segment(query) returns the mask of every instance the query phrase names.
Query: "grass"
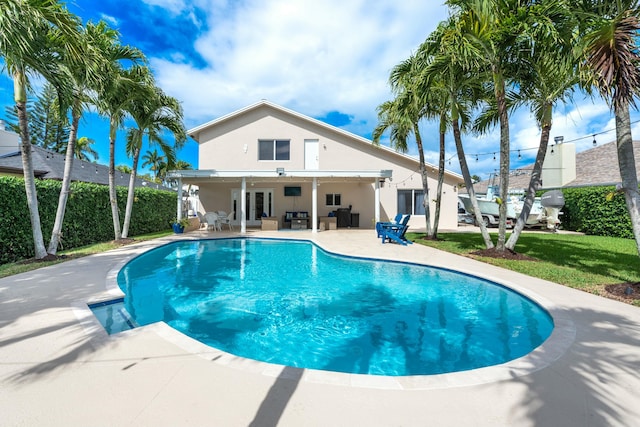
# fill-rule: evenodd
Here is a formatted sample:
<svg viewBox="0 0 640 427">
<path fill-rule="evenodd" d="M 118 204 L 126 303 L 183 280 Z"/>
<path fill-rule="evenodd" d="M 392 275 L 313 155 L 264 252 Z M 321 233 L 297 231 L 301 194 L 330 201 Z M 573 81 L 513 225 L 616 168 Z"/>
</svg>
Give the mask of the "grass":
<svg viewBox="0 0 640 427">
<path fill-rule="evenodd" d="M 477 233 L 439 233 L 439 241 L 422 240 L 423 235 L 407 232 L 407 237 L 413 241 L 442 250 L 474 258 L 487 263 L 599 295 L 608 296 L 604 286 L 612 284 L 640 282 L 640 261 L 634 240 L 599 236 L 589 236 L 573 234 L 554 234 L 542 232 L 522 233 L 514 250 L 519 253 L 536 259 L 536 261 L 502 259 L 476 256 L 471 253 L 485 248 L 481 235 Z M 640 296 L 633 301 L 634 305 L 640 306 Z M 494 244 L 498 235 L 492 234 Z"/>
<path fill-rule="evenodd" d="M 60 263 L 69 260 L 103 252 L 121 247 L 123 243 L 117 243 L 114 241 L 98 243 L 70 250 L 57 252 L 62 257 L 52 261 L 39 261 L 35 262 L 32 260 L 19 261 L 14 263 L 9 263 L 0 265 L 0 278 L 34 270 L 43 267 Z M 174 233 L 171 231 L 163 231 L 134 237 L 134 242 L 138 242 L 163 237 Z"/>
</svg>

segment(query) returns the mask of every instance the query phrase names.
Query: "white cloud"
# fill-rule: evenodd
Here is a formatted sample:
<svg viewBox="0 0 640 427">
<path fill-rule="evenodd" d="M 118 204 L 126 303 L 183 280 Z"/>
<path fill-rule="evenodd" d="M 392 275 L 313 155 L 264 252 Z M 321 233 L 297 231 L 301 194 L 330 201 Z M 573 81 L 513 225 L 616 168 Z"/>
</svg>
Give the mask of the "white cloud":
<svg viewBox="0 0 640 427">
<path fill-rule="evenodd" d="M 185 8 L 185 0 L 142 0 L 142 2 L 151 6 L 155 6 L 166 9 L 170 11 L 175 14 L 181 13 Z"/>
<path fill-rule="evenodd" d="M 117 28 L 119 25 L 119 20 L 114 17 L 110 15 L 102 14 L 100 14 L 101 19 L 105 21 L 111 25 L 112 27 Z"/>
<path fill-rule="evenodd" d="M 264 98 L 311 116 L 319 116 L 334 110 L 346 113 L 354 117 L 354 128 L 368 126 L 370 132 L 375 125 L 377 105 L 390 97 L 387 82 L 390 69 L 411 54 L 446 14 L 446 7 L 423 1 L 352 1 L 274 0 L 267 2 L 230 2 L 210 1 L 201 7 L 208 11 L 208 30 L 197 38 L 194 46 L 208 65 L 199 69 L 189 66 L 183 61 L 172 61 L 165 58 L 152 58 L 152 64 L 160 85 L 168 92 L 184 101 L 186 115 L 193 125 L 227 113 Z M 162 5 L 171 11 L 180 1 L 146 0 L 148 4 Z"/>
</svg>

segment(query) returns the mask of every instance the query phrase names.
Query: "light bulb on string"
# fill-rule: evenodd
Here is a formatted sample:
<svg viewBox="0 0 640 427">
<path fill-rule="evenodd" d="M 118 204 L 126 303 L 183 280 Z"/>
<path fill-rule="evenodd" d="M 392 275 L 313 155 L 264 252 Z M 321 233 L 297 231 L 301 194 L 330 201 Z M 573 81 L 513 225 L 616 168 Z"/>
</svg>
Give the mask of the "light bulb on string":
<svg viewBox="0 0 640 427">
<path fill-rule="evenodd" d="M 552 144 L 550 153 L 553 154 L 554 154 L 554 147 Z"/>
<path fill-rule="evenodd" d="M 518 159 L 520 160 L 522 158 L 520 150 L 518 150 Z"/>
<path fill-rule="evenodd" d="M 493 159 L 495 162 L 496 158 L 496 153 L 493 153 Z"/>
<path fill-rule="evenodd" d="M 476 162 L 478 162 L 479 158 L 478 160 L 478 156 L 476 153 L 476 160 L 475 158 Z"/>
<path fill-rule="evenodd" d="M 596 136 L 594 133 L 593 138 L 593 146 L 595 147 L 597 145 Z"/>
</svg>

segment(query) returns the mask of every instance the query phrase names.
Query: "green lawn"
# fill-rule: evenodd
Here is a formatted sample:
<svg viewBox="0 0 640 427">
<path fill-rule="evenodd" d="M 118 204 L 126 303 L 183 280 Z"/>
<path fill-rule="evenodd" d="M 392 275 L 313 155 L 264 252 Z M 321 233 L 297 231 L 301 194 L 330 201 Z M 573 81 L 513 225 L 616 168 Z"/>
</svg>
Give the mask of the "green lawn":
<svg viewBox="0 0 640 427">
<path fill-rule="evenodd" d="M 73 259 L 89 255 L 103 252 L 123 246 L 113 242 L 102 242 L 66 251 L 57 252 L 59 256 L 65 256 L 53 261 L 33 262 L 30 260 L 0 265 L 0 278 L 33 270 L 38 268 L 63 262 L 69 259 Z M 173 234 L 172 231 L 163 231 L 132 237 L 136 242 L 158 238 Z"/>
<path fill-rule="evenodd" d="M 484 262 L 589 292 L 604 295 L 604 285 L 631 282 L 640 282 L 640 261 L 634 240 L 599 236 L 589 236 L 574 234 L 563 234 L 540 232 L 522 233 L 516 246 L 516 252 L 527 255 L 539 261 L 519 261 L 482 257 L 473 257 Z M 409 239 L 431 247 L 466 256 L 475 251 L 485 249 L 480 233 L 439 233 L 439 241 L 420 240 L 423 235 L 407 233 Z M 640 305 L 640 294 L 635 301 L 635 305 Z M 498 235 L 492 234 L 494 244 Z"/>
</svg>

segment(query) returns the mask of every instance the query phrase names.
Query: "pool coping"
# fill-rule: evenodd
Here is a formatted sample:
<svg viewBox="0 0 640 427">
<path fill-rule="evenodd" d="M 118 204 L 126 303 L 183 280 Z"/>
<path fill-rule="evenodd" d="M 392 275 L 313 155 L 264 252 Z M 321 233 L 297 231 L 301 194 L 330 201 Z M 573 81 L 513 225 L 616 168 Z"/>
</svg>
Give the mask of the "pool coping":
<svg viewBox="0 0 640 427">
<path fill-rule="evenodd" d="M 253 373 L 257 373 L 270 377 L 299 377 L 299 370 L 303 371 L 300 381 L 354 387 L 393 390 L 429 390 L 471 386 L 502 381 L 530 374 L 545 368 L 564 355 L 574 342 L 576 335 L 576 328 L 572 318 L 552 302 L 530 290 L 508 281 L 496 278 L 482 278 L 514 291 L 530 299 L 545 309 L 553 320 L 554 328 L 551 334 L 542 344 L 526 355 L 502 364 L 458 372 L 429 375 L 397 376 L 386 376 L 345 373 L 304 368 L 295 368 L 241 357 L 204 344 L 182 333 L 163 322 L 159 322 L 111 335 L 107 333 L 88 305 L 121 298 L 125 296 L 118 286 L 117 279 L 118 272 L 132 259 L 148 251 L 176 241 L 177 239 L 159 239 L 153 247 L 147 246 L 133 249 L 129 254 L 110 269 L 105 278 L 105 287 L 107 294 L 100 297 L 74 301 L 72 305 L 73 312 L 86 333 L 101 342 L 116 340 L 120 337 L 150 331 L 187 352 L 220 365 Z M 326 247 L 316 240 L 307 236 L 293 237 L 250 236 L 220 237 L 210 237 L 188 236 L 178 240 L 214 240 L 234 238 L 250 238 L 309 241 L 329 253 L 355 258 L 383 260 L 394 260 L 387 258 L 376 258 L 343 253 Z M 468 271 L 453 269 L 432 264 L 395 259 L 397 261 L 449 270 L 476 277 L 480 277 Z"/>
</svg>

